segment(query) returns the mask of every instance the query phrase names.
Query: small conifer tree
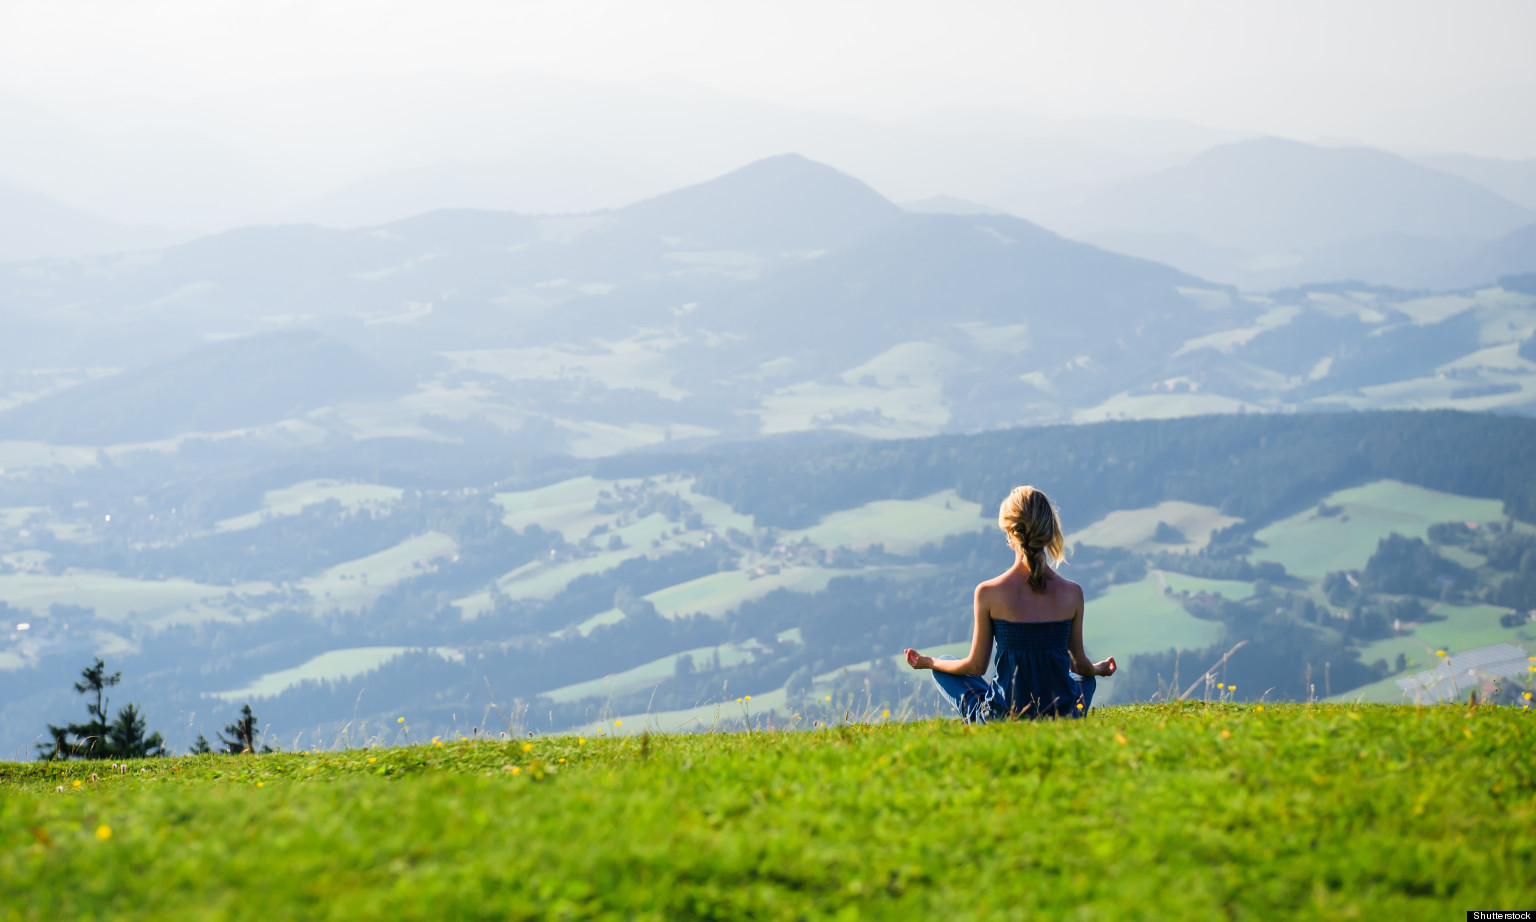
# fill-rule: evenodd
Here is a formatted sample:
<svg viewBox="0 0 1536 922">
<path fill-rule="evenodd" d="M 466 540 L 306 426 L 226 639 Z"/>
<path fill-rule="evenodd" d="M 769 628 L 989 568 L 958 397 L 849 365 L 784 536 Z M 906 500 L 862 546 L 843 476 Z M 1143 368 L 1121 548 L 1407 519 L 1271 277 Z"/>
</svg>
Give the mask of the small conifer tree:
<svg viewBox="0 0 1536 922">
<path fill-rule="evenodd" d="M 131 703 L 119 710 L 117 717 L 109 727 L 106 735 L 107 749 L 112 756 L 119 758 L 139 758 L 158 757 L 167 755 L 162 735 L 158 732 L 146 734 L 146 722 L 135 705 Z"/>
<path fill-rule="evenodd" d="M 255 744 L 257 720 L 248 702 L 242 708 L 239 719 L 226 726 L 223 732 L 219 734 L 220 743 L 224 747 L 222 751 L 228 754 L 254 753 L 258 751 Z M 259 752 L 272 752 L 271 747 L 263 745 Z"/>
</svg>

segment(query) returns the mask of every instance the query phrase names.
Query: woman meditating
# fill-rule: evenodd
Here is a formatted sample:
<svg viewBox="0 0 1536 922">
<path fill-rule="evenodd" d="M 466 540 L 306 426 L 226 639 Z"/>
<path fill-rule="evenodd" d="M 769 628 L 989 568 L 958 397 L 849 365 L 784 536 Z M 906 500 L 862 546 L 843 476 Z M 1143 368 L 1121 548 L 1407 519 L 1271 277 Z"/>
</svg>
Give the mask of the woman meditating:
<svg viewBox="0 0 1536 922">
<path fill-rule="evenodd" d="M 1091 705 L 1097 677 L 1113 676 L 1117 668 L 1113 656 L 1095 664 L 1088 659 L 1083 646 L 1083 593 L 1080 586 L 1052 571 L 1046 556 L 1058 564 L 1064 559 L 1064 539 L 1059 519 L 1046 495 L 1030 486 L 1017 486 L 1001 504 L 998 522 L 1016 553 L 1015 563 L 1006 572 L 977 586 L 974 601 L 975 624 L 969 655 L 962 660 L 948 655 L 934 658 L 907 648 L 905 656 L 912 669 L 932 669 L 938 687 L 967 723 L 1014 717 L 1032 719 L 1044 716 L 1083 716 Z M 984 678 L 996 642 L 996 680 Z"/>
</svg>

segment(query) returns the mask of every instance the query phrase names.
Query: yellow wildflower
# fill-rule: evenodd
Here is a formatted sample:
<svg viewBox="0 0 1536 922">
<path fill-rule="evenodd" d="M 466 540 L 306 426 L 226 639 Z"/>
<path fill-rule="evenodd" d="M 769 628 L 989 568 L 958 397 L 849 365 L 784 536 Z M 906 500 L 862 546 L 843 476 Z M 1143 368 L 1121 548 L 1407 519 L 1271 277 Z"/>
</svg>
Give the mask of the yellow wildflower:
<svg viewBox="0 0 1536 922">
<path fill-rule="evenodd" d="M 745 701 L 749 701 L 751 700 L 751 696 L 750 695 L 746 695 L 745 697 Z"/>
<path fill-rule="evenodd" d="M 832 696 L 830 694 L 825 696 L 823 700 L 826 701 L 830 702 L 832 700 Z"/>
<path fill-rule="evenodd" d="M 1438 650 L 1436 655 L 1443 658 L 1447 656 L 1446 650 Z"/>
<path fill-rule="evenodd" d="M 368 757 L 368 764 L 373 764 L 377 762 L 377 757 Z"/>
<path fill-rule="evenodd" d="M 1230 683 L 1227 687 L 1227 691 L 1232 692 L 1236 691 L 1235 690 L 1235 685 L 1230 685 Z"/>
<path fill-rule="evenodd" d="M 891 713 L 889 709 L 884 709 L 882 712 L 882 717 L 889 718 Z"/>
<path fill-rule="evenodd" d="M 1078 702 L 1076 706 L 1078 710 L 1082 710 L 1084 709 L 1084 705 L 1082 702 Z"/>
<path fill-rule="evenodd" d="M 1220 734 L 1223 739 L 1230 739 L 1231 735 L 1230 730 L 1226 729 L 1223 729 Z"/>
<path fill-rule="evenodd" d="M 1117 743 L 1122 746 L 1127 745 L 1128 740 L 1121 732 L 1117 731 L 1114 738 Z"/>
<path fill-rule="evenodd" d="M 406 719 L 402 716 L 397 718 L 397 723 L 404 724 Z"/>
<path fill-rule="evenodd" d="M 517 766 L 513 766 L 510 772 L 514 775 L 517 775 L 521 773 L 521 768 Z"/>
<path fill-rule="evenodd" d="M 1524 692 L 1523 696 L 1525 700 L 1532 700 L 1532 692 Z"/>
<path fill-rule="evenodd" d="M 109 840 L 113 834 L 111 827 L 105 824 L 97 826 L 95 834 L 98 839 L 102 841 Z"/>
<path fill-rule="evenodd" d="M 561 764 L 565 764 L 567 760 L 566 759 L 562 757 L 557 761 Z"/>
<path fill-rule="evenodd" d="M 586 741 L 585 737 L 578 737 L 578 745 L 585 745 Z"/>
<path fill-rule="evenodd" d="M 73 780 L 73 786 L 77 788 L 82 786 L 83 782 L 79 779 Z"/>
<path fill-rule="evenodd" d="M 264 781 L 258 781 L 257 783 L 257 787 L 259 788 L 264 787 Z"/>
<path fill-rule="evenodd" d="M 1226 688 L 1225 683 L 1218 683 L 1218 689 L 1224 689 Z"/>
<path fill-rule="evenodd" d="M 526 742 L 522 744 L 522 751 L 526 752 L 530 751 L 534 748 L 532 743 Z"/>
<path fill-rule="evenodd" d="M 615 719 L 614 723 L 614 727 L 618 727 L 622 725 L 622 720 Z"/>
</svg>

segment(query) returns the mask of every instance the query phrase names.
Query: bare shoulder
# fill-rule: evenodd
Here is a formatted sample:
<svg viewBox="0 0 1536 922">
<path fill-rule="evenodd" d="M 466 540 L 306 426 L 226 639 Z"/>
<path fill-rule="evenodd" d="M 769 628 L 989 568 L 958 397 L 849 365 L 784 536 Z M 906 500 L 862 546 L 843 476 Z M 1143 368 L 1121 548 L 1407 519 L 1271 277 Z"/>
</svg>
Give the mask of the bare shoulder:
<svg viewBox="0 0 1536 922">
<path fill-rule="evenodd" d="M 1068 598 L 1073 600 L 1080 604 L 1084 598 L 1084 594 L 1081 585 L 1074 581 L 1061 576 L 1057 573 L 1057 579 L 1059 583 L 1058 591 Z"/>
<path fill-rule="evenodd" d="M 978 583 L 975 590 L 975 598 L 980 599 L 992 596 L 1006 581 L 1009 574 L 1005 572 L 985 581 Z"/>
<path fill-rule="evenodd" d="M 1006 571 L 980 583 L 976 586 L 976 592 L 979 594 L 990 592 L 1003 585 L 1010 580 L 1011 571 Z"/>
</svg>

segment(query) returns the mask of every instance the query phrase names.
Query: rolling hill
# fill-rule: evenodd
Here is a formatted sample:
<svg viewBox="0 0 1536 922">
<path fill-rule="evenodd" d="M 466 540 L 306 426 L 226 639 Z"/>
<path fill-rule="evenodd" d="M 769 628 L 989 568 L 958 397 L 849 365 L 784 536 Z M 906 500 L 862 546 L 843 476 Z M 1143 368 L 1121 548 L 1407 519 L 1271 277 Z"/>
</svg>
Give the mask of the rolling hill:
<svg viewBox="0 0 1536 922">
<path fill-rule="evenodd" d="M 1169 169 L 1091 190 L 1067 207 L 1040 215 L 1049 226 L 1121 251 L 1156 258 L 1223 282 L 1258 290 L 1347 279 L 1404 287 L 1455 287 L 1489 279 L 1467 279 L 1462 264 L 1482 241 L 1493 240 L 1531 222 L 1536 214 L 1474 182 L 1380 151 L 1363 148 L 1323 148 L 1274 137 L 1219 145 Z"/>
<path fill-rule="evenodd" d="M 0 438 L 82 445 L 153 441 L 188 433 L 225 431 L 297 418 L 312 409 L 340 402 L 395 397 L 409 384 L 342 343 L 309 331 L 269 333 L 209 344 L 175 358 L 82 383 L 0 413 Z"/>
<path fill-rule="evenodd" d="M 1536 331 L 1530 295 L 1488 288 L 1435 299 L 1358 283 L 1246 294 L 1170 267 L 1075 241 L 1010 215 L 911 213 L 891 203 L 858 179 L 800 156 L 785 155 L 619 209 L 582 215 L 532 216 L 485 210 L 438 211 L 371 228 L 333 229 L 295 225 L 244 228 L 149 253 L 13 266 L 0 272 L 0 315 L 10 333 L 0 347 L 14 378 L 0 398 L 15 403 L 101 368 L 142 367 L 216 339 L 282 330 L 314 330 L 382 362 L 415 382 L 396 399 L 339 405 L 325 424 L 340 436 L 438 439 L 478 426 L 501 432 L 530 454 L 556 452 L 590 457 L 677 440 L 708 441 L 796 431 L 899 437 L 1031 423 L 1245 411 L 1394 407 L 1526 408 L 1536 399 L 1535 366 L 1502 350 Z M 1484 282 L 1521 269 L 1521 230 L 1468 251 L 1462 263 L 1498 271 Z M 1392 256 L 1407 245 L 1419 264 L 1431 265 L 1414 238 L 1399 235 L 1369 246 L 1354 237 L 1337 247 Z M 1339 152 L 1303 148 L 1300 157 L 1342 183 L 1358 165 L 1334 171 Z M 1243 142 L 1223 156 L 1252 161 L 1249 145 L 1273 160 L 1270 142 Z M 1486 214 L 1524 214 L 1479 192 Z M 1468 185 L 1443 176 L 1446 197 Z M 1361 169 L 1375 169 L 1380 156 L 1366 151 Z"/>
</svg>

